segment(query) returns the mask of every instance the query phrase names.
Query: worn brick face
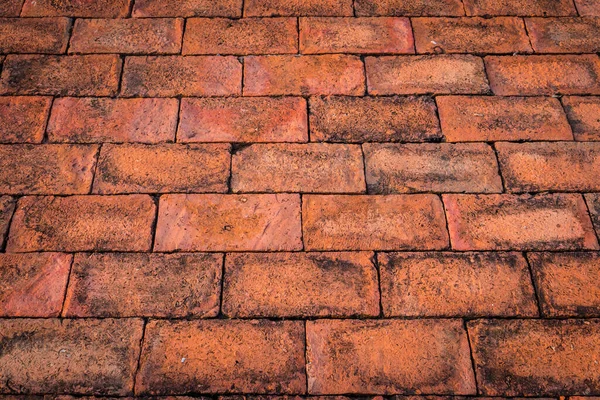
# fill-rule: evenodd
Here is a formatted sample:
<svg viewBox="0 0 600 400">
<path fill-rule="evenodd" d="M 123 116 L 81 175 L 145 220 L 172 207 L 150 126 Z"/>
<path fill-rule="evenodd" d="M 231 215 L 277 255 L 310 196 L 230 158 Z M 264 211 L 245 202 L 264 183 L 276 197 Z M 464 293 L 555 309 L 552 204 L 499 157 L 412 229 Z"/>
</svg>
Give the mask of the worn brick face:
<svg viewBox="0 0 600 400">
<path fill-rule="evenodd" d="M 0 97 L 0 143 L 39 143 L 43 140 L 46 123 L 50 109 L 51 101 L 51 97 L 26 97 L 17 96 L 15 97 Z"/>
<path fill-rule="evenodd" d="M 600 20 L 592 18 L 585 19 L 579 18 L 526 18 L 525 20 L 534 50 L 541 53 L 592 53 L 600 51 L 600 44 L 596 39 L 600 34 Z"/>
<path fill-rule="evenodd" d="M 248 0 L 244 2 L 244 16 L 248 17 L 267 16 L 353 16 L 353 10 L 352 0 Z"/>
<path fill-rule="evenodd" d="M 4 244 L 6 239 L 9 226 L 11 219 L 12 219 L 16 203 L 16 202 L 12 197 L 8 196 L 0 196 L 0 243 Z"/>
<path fill-rule="evenodd" d="M 402 16 L 459 16 L 464 15 L 463 5 L 460 0 L 355 0 L 354 3 L 357 16 L 383 16 L 387 15 Z"/>
<path fill-rule="evenodd" d="M 0 18 L 0 52 L 5 53 L 40 53 L 57 54 L 65 52 L 69 38 L 69 28 L 71 24 L 68 18 L 26 18 L 22 19 L 12 18 Z"/>
<path fill-rule="evenodd" d="M 129 5 L 131 0 L 97 0 L 93 1 L 85 0 L 25 0 L 22 10 L 21 15 L 28 17 L 57 16 L 77 17 L 86 18 L 119 18 L 127 16 L 129 12 Z"/>
<path fill-rule="evenodd" d="M 23 0 L 4 0 L 0 5 L 0 17 L 18 17 L 22 8 Z"/>
<path fill-rule="evenodd" d="M 600 97 L 580 97 L 570 96 L 568 97 L 563 97 L 562 100 L 566 113 L 573 130 L 573 134 L 576 140 L 585 141 L 600 141 Z"/>
<path fill-rule="evenodd" d="M 596 231 L 600 240 L 600 194 L 586 194 L 585 196 L 586 204 L 588 205 L 593 223 Z"/>
<path fill-rule="evenodd" d="M 600 16 L 600 3 L 596 0 L 575 0 L 576 7 L 580 16 Z"/>
<path fill-rule="evenodd" d="M 242 0 L 179 0 L 176 2 L 169 0 L 136 0 L 134 5 L 133 12 L 133 17 L 232 17 L 241 17 L 242 9 Z"/>
<path fill-rule="evenodd" d="M 570 16 L 577 15 L 573 2 L 569 0 L 463 0 L 467 15 L 511 15 L 534 16 Z"/>
</svg>

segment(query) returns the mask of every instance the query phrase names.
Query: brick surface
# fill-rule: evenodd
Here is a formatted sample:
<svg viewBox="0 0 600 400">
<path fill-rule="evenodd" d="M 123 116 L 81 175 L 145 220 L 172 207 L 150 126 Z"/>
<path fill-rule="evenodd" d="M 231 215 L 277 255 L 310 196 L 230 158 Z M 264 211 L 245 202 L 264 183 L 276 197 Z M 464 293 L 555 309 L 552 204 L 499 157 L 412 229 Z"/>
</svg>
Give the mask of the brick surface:
<svg viewBox="0 0 600 400">
<path fill-rule="evenodd" d="M 241 17 L 242 0 L 180 0 L 176 2 L 168 0 L 136 0 L 134 5 L 133 12 L 133 17 L 232 17 Z"/>
<path fill-rule="evenodd" d="M 0 97 L 0 143 L 40 143 L 43 139 L 51 103 L 51 97 L 26 97 L 17 96 L 15 97 Z"/>
<path fill-rule="evenodd" d="M 580 16 L 600 16 L 600 3 L 596 0 L 576 0 L 574 1 Z"/>
<path fill-rule="evenodd" d="M 582 18 L 526 18 L 525 20 L 534 50 L 540 53 L 592 53 L 600 51 L 600 43 L 594 39 L 600 35 L 600 20 L 596 18 L 580 19 Z"/>
<path fill-rule="evenodd" d="M 401 16 L 459 16 L 464 15 L 463 5 L 460 0 L 355 0 L 354 3 L 357 16 L 382 16 L 386 15 Z"/>
<path fill-rule="evenodd" d="M 127 16 L 129 12 L 129 5 L 131 0 L 97 0 L 93 1 L 85 0 L 25 0 L 22 10 L 21 15 L 27 17 L 60 16 L 90 18 L 118 18 Z"/>
<path fill-rule="evenodd" d="M 248 0 L 244 2 L 244 16 L 248 17 L 265 16 L 353 16 L 353 5 L 352 0 Z"/>
<path fill-rule="evenodd" d="M 463 0 L 467 15 L 511 15 L 534 16 L 573 16 L 578 14 L 572 1 L 568 0 L 516 0 L 512 1 L 502 0 Z"/>
<path fill-rule="evenodd" d="M 65 52 L 69 38 L 69 30 L 71 23 L 68 18 L 29 18 L 25 19 L 11 18 L 0 18 L 0 53 L 38 53 L 59 54 Z"/>
<path fill-rule="evenodd" d="M 600 239 L 600 194 L 586 194 L 585 197 L 586 204 L 587 204 L 591 215 L 592 221 L 599 239 Z"/>
<path fill-rule="evenodd" d="M 0 243 L 4 244 L 7 237 L 8 228 L 13 215 L 16 203 L 12 197 L 8 196 L 0 196 Z"/>
<path fill-rule="evenodd" d="M 570 96 L 562 98 L 562 102 L 573 131 L 573 134 L 576 140 L 585 141 L 600 141 L 600 97 L 580 97 Z"/>
<path fill-rule="evenodd" d="M 0 5 L 0 17 L 18 17 L 20 13 L 22 6 L 24 0 L 4 0 Z"/>
</svg>

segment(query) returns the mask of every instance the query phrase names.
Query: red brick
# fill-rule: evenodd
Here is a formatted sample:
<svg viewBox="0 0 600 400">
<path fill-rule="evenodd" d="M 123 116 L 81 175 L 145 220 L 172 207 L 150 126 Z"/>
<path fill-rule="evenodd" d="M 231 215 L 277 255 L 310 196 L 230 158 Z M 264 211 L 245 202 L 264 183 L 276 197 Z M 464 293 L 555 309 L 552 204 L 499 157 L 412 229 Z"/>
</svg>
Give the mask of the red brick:
<svg viewBox="0 0 600 400">
<path fill-rule="evenodd" d="M 224 96 L 241 94 L 242 72 L 242 64 L 234 57 L 211 56 L 199 57 L 164 56 L 160 57 L 126 57 L 124 68 L 122 90 L 124 96 L 160 97 L 187 96 Z"/>
<path fill-rule="evenodd" d="M 65 52 L 69 38 L 69 29 L 71 24 L 69 18 L 2 18 L 0 21 L 0 52 L 5 53 L 42 53 L 57 54 Z"/>
<path fill-rule="evenodd" d="M 230 17 L 241 17 L 243 0 L 179 0 L 176 2 L 169 0 L 136 0 L 133 10 L 133 17 Z"/>
<path fill-rule="evenodd" d="M 266 56 L 260 57 L 254 56 L 246 57 L 244 65 L 244 95 L 250 96 L 271 95 L 329 95 L 333 94 L 350 95 L 363 95 L 365 90 L 365 81 L 362 62 L 357 56 L 347 55 L 324 55 L 320 56 Z"/>
<path fill-rule="evenodd" d="M 5 17 L 18 17 L 20 13 L 22 6 L 24 0 L 5 0 L 0 3 L 0 16 Z"/>
<path fill-rule="evenodd" d="M 12 222 L 10 235 L 7 246 L 7 251 L 14 252 L 48 251 L 144 251 L 150 249 L 152 237 L 151 233 L 155 212 L 155 206 L 150 196 L 140 195 L 129 196 L 82 196 L 60 197 L 25 197 L 20 199 Z"/>
<path fill-rule="evenodd" d="M 542 194 L 537 196 L 523 195 L 444 195 L 443 199 L 445 204 L 452 247 L 457 250 L 552 250 L 599 249 L 598 242 L 593 232 L 590 219 L 581 195 L 571 194 Z"/>
<path fill-rule="evenodd" d="M 357 16 L 384 16 L 388 15 L 397 16 L 460 16 L 464 15 L 463 6 L 461 0 L 354 0 Z"/>
<path fill-rule="evenodd" d="M 244 17 L 269 16 L 353 16 L 353 7 L 352 0 L 246 0 L 244 4 Z"/>
<path fill-rule="evenodd" d="M 577 14 L 572 0 L 464 0 L 464 4 L 467 15 L 510 15 L 533 16 L 576 16 Z"/>
<path fill-rule="evenodd" d="M 161 197 L 159 210 L 158 225 L 156 231 L 155 251 L 288 251 L 301 249 L 300 199 L 298 195 L 286 194 L 228 195 L 209 194 L 207 195 L 165 195 Z"/>
<path fill-rule="evenodd" d="M 382 301 L 384 316 L 433 317 L 445 317 L 460 316 L 464 317 L 497 316 L 503 317 L 518 316 L 538 316 L 538 310 L 526 260 L 519 253 L 386 253 L 378 255 L 381 277 Z"/>
<path fill-rule="evenodd" d="M 600 16 L 600 2 L 597 0 L 574 0 L 577 9 L 580 16 Z"/>
<path fill-rule="evenodd" d="M 1 250 L 7 236 L 9 225 L 13 215 L 15 207 L 15 200 L 8 196 L 0 196 L 0 248 Z"/>
<path fill-rule="evenodd" d="M 562 102 L 573 131 L 575 140 L 584 141 L 600 141 L 600 97 L 580 97 L 571 96 L 562 98 Z"/>
<path fill-rule="evenodd" d="M 177 141 L 182 142 L 303 142 L 308 141 L 307 113 L 306 101 L 302 98 L 283 97 L 279 98 L 266 98 L 189 99 L 185 98 L 181 100 L 181 111 Z"/>
<path fill-rule="evenodd" d="M 371 196 L 332 195 L 328 196 L 309 195 L 303 196 L 303 230 L 305 247 L 309 250 L 369 250 L 442 249 L 448 246 L 448 239 L 442 205 L 438 197 L 434 195 L 424 194 L 422 195 L 405 195 Z"/>
<path fill-rule="evenodd" d="M 600 240 L 600 194 L 586 194 L 585 197 L 586 203 L 588 206 L 594 227 Z"/>
<path fill-rule="evenodd" d="M 214 254 L 154 254 L 132 253 L 95 253 L 91 254 L 76 254 L 64 306 L 63 316 L 72 317 L 129 317 L 138 316 L 168 318 L 195 317 L 215 317 L 218 313 L 223 256 Z"/>
<path fill-rule="evenodd" d="M 475 394 L 475 382 L 471 365 L 467 335 L 460 320 L 382 320 L 378 321 L 342 320 L 324 320 L 320 321 L 307 321 L 307 357 L 308 391 L 312 394 L 332 394 L 345 393 L 368 394 L 375 393 L 386 394 L 423 392 L 430 393 Z"/>
<path fill-rule="evenodd" d="M 94 98 L 59 98 L 54 101 L 47 129 L 50 142 L 80 142 L 84 143 L 105 142 L 132 142 L 155 143 L 170 141 L 174 141 L 179 106 L 177 99 L 116 99 Z"/>
<path fill-rule="evenodd" d="M 558 99 L 539 97 L 456 96 L 438 96 L 436 99 L 443 133 L 446 140 L 450 142 L 492 141 L 505 140 L 572 140 L 573 136 L 564 112 Z"/>
<path fill-rule="evenodd" d="M 308 144 L 254 144 L 235 153 L 232 160 L 232 169 L 231 184 L 233 192 L 291 192 L 324 193 L 365 193 L 365 184 L 363 159 L 360 147 L 356 145 L 315 143 Z"/>
<path fill-rule="evenodd" d="M 0 392 L 5 393 L 12 393 L 16 387 L 20 393 L 60 393 L 111 395 L 132 395 L 134 376 L 140 351 L 139 345 L 142 337 L 143 320 L 139 319 L 70 320 L 50 319 L 1 319 L 0 324 L 0 341 L 4 344 L 3 351 L 0 355 L 0 365 L 4 366 L 0 371 Z"/>
<path fill-rule="evenodd" d="M 440 140 L 441 134 L 433 99 L 425 97 L 383 97 L 379 98 L 371 97 L 310 97 L 310 111 L 311 141 L 347 142 L 420 142 Z"/>
<path fill-rule="evenodd" d="M 592 53 L 600 51 L 600 45 L 596 39 L 600 34 L 600 20 L 591 18 L 586 19 L 572 17 L 574 18 L 526 18 L 525 20 L 534 50 L 539 53 Z"/>
<path fill-rule="evenodd" d="M 466 192 L 485 193 L 502 192 L 502 185 L 494 152 L 490 146 L 482 143 L 465 144 L 375 144 L 365 143 L 363 147 L 365 158 L 367 187 L 369 193 L 381 194 L 398 193 L 433 192 Z"/>
<path fill-rule="evenodd" d="M 532 55 L 530 56 L 490 56 L 485 59 L 488 76 L 490 80 L 490 85 L 494 93 L 501 96 L 522 95 L 580 94 L 600 94 L 600 58 L 596 55 L 557 55 L 553 56 Z"/>
<path fill-rule="evenodd" d="M 230 144 L 177 144 L 149 145 L 132 144 L 118 145 L 107 144 L 102 147 L 94 181 L 93 193 L 102 194 L 137 193 L 192 192 L 227 192 L 230 169 Z"/>
<path fill-rule="evenodd" d="M 50 108 L 52 101 L 50 97 L 0 97 L 0 143 L 38 143 L 42 142 Z"/>
<path fill-rule="evenodd" d="M 131 0 L 96 0 L 92 1 L 88 0 L 25 0 L 22 10 L 21 15 L 26 17 L 55 16 L 60 16 L 90 18 L 116 18 L 128 16 L 129 11 L 129 5 Z"/>
<path fill-rule="evenodd" d="M 481 58 L 470 55 L 439 55 L 435 56 L 409 56 L 399 57 L 395 56 L 373 57 L 367 57 L 365 61 L 366 65 L 368 93 L 372 95 L 407 94 L 471 94 L 487 93 L 489 89 Z"/>
<path fill-rule="evenodd" d="M 225 277 L 223 291 L 223 314 L 235 318 L 258 317 L 334 317 L 379 316 L 379 295 L 377 271 L 371 260 L 373 253 L 352 253 L 284 253 L 232 254 L 226 256 Z"/>
<path fill-rule="evenodd" d="M 200 390 L 206 393 L 304 393 L 306 385 L 304 367 L 304 327 L 301 321 L 277 321 L 206 320 L 202 321 L 152 321 L 147 325 L 140 367 L 136 382 L 136 394 L 160 394 L 183 393 Z"/>
<path fill-rule="evenodd" d="M 467 323 L 473 351 L 479 390 L 484 395 L 495 396 L 499 395 L 506 396 L 524 395 L 529 396 L 596 393 L 600 391 L 600 370 L 597 366 L 597 361 L 600 357 L 600 320 L 480 320 Z"/>
<path fill-rule="evenodd" d="M 315 18 L 300 18 L 300 49 L 302 53 L 308 54 L 331 53 L 361 53 L 365 54 L 374 53 L 407 54 L 414 53 L 413 36 L 409 18 L 319 18 Z"/>
</svg>

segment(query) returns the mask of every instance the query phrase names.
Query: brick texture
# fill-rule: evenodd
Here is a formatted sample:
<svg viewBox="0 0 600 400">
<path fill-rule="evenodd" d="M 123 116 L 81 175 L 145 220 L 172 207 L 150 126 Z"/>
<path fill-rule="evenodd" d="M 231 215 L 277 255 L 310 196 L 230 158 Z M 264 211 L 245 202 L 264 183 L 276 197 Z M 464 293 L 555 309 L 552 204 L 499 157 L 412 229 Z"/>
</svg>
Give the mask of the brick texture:
<svg viewBox="0 0 600 400">
<path fill-rule="evenodd" d="M 0 143 L 38 143 L 42 142 L 52 99 L 48 97 L 42 97 L 19 96 L 15 97 L 4 97 L 0 98 Z"/>
<path fill-rule="evenodd" d="M 66 0 L 25 0 L 21 13 L 22 16 L 29 17 L 58 16 L 62 16 L 88 18 L 118 18 L 128 16 L 130 0 L 97 0 L 93 1 L 79 0 L 70 1 Z"/>
<path fill-rule="evenodd" d="M 248 0 L 244 2 L 244 16 L 248 17 L 267 16 L 353 16 L 353 10 L 352 0 Z"/>
<path fill-rule="evenodd" d="M 242 0 L 181 0 L 174 2 L 167 0 L 136 0 L 134 5 L 133 12 L 133 17 L 232 17 L 241 17 Z"/>
<path fill-rule="evenodd" d="M 600 35 L 600 20 L 591 18 L 587 19 L 575 18 L 527 18 L 525 20 L 532 42 L 533 47 L 536 52 L 543 53 L 592 53 L 600 51 L 600 45 L 594 38 Z"/>
<path fill-rule="evenodd" d="M 5 17 L 18 17 L 20 13 L 22 6 L 24 0 L 4 0 L 0 5 L 0 16 Z"/>
<path fill-rule="evenodd" d="M 357 15 L 362 16 L 379 16 L 390 15 L 401 16 L 405 15 L 414 16 L 459 16 L 464 15 L 463 5 L 460 0 L 415 0 L 411 1 L 407 0 L 355 0 L 354 2 Z"/>
<path fill-rule="evenodd" d="M 597 117 L 600 115 L 600 98 L 596 97 L 580 97 L 570 96 L 562 98 L 562 102 L 565 108 L 566 113 L 573 130 L 573 134 L 576 140 L 585 141 L 600 141 L 600 118 Z"/>
<path fill-rule="evenodd" d="M 600 240 L 600 194 L 586 194 L 585 197 L 586 204 L 587 204 L 590 211 L 591 216 L 594 227 Z"/>
<path fill-rule="evenodd" d="M 59 54 L 65 52 L 69 38 L 69 30 L 71 23 L 68 18 L 29 18 L 25 19 L 5 18 L 0 18 L 0 52 L 5 53 L 36 53 Z"/>
<path fill-rule="evenodd" d="M 486 15 L 490 16 L 501 15 L 543 16 L 570 16 L 577 15 L 577 12 L 572 1 L 566 0 L 516 0 L 512 1 L 484 0 L 464 0 L 464 4 L 467 15 Z"/>
<path fill-rule="evenodd" d="M 15 208 L 16 202 L 12 197 L 8 196 L 0 196 L 0 242 L 4 245 L 5 241 L 6 242 L 9 225 L 13 216 Z"/>
<path fill-rule="evenodd" d="M 598 4 L 597 0 L 575 0 L 575 4 L 577 8 L 578 12 L 580 16 L 600 16 L 600 4 Z"/>
</svg>

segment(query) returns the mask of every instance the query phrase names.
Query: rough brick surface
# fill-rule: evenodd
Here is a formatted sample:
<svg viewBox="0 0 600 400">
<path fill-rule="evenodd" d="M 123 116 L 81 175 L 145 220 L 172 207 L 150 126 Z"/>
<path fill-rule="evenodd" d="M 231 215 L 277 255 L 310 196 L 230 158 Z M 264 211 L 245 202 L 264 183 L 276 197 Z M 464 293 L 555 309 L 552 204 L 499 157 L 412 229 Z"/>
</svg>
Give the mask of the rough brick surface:
<svg viewBox="0 0 600 400">
<path fill-rule="evenodd" d="M 241 17 L 242 0 L 179 0 L 175 2 L 168 0 L 136 0 L 134 5 L 133 12 L 133 17 L 236 17 Z"/>
<path fill-rule="evenodd" d="M 68 18 L 29 18 L 25 19 L 7 18 L 0 18 L 0 53 L 38 53 L 59 54 L 65 52 L 69 38 L 69 30 L 71 23 Z"/>
<path fill-rule="evenodd" d="M 8 196 L 0 196 L 0 243 L 4 244 L 6 240 L 9 226 L 11 220 L 15 209 L 16 202 L 12 197 Z"/>
<path fill-rule="evenodd" d="M 25 0 L 22 10 L 21 15 L 26 17 L 61 16 L 89 18 L 118 18 L 128 16 L 130 0 L 97 0 L 93 1 L 85 0 Z"/>
<path fill-rule="evenodd" d="M 575 4 L 577 8 L 578 12 L 580 16 L 600 16 L 600 3 L 596 0 L 575 0 Z"/>
<path fill-rule="evenodd" d="M 51 103 L 51 97 L 43 97 L 18 96 L 14 97 L 4 97 L 0 98 L 0 143 L 40 143 L 43 139 Z"/>
<path fill-rule="evenodd" d="M 540 53 L 592 53 L 600 51 L 600 45 L 596 39 L 600 34 L 600 20 L 596 18 L 580 19 L 582 18 L 527 18 L 525 20 L 534 50 Z"/>
<path fill-rule="evenodd" d="M 576 140 L 585 141 L 600 141 L 600 97 L 576 97 L 563 97 L 562 100 L 566 113 L 573 130 L 573 134 Z"/>
<path fill-rule="evenodd" d="M 244 16 L 248 17 L 267 16 L 353 16 L 353 7 L 352 0 L 248 0 L 244 2 Z"/>
<path fill-rule="evenodd" d="M 354 0 L 355 9 L 358 16 L 382 16 L 387 15 L 402 16 L 406 15 L 411 16 L 459 16 L 464 15 L 463 5 L 460 0 Z"/>
<path fill-rule="evenodd" d="M 18 17 L 20 13 L 22 6 L 24 0 L 4 0 L 0 5 L 0 16 L 5 17 Z"/>
<path fill-rule="evenodd" d="M 585 197 L 586 204 L 587 204 L 591 215 L 592 221 L 599 239 L 600 239 L 600 194 L 586 194 Z"/>
<path fill-rule="evenodd" d="M 544 16 L 573 16 L 578 14 L 572 1 L 568 0 L 463 0 L 467 15 L 486 15 L 490 16 L 501 15 Z"/>
</svg>

